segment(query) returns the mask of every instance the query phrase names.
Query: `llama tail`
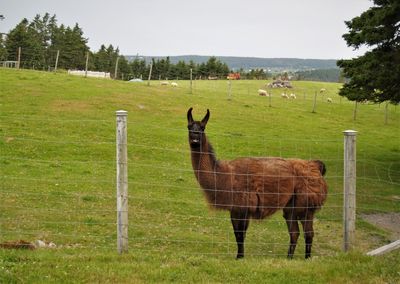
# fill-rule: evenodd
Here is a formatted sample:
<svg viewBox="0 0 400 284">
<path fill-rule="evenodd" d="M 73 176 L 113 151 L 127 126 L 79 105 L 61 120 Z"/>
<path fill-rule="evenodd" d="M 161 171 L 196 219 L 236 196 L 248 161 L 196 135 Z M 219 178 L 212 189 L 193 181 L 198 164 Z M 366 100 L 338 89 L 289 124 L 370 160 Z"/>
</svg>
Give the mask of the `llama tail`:
<svg viewBox="0 0 400 284">
<path fill-rule="evenodd" d="M 318 160 L 314 160 L 313 162 L 314 162 L 318 165 L 320 172 L 322 175 L 323 176 L 325 175 L 326 171 L 326 166 L 322 161 Z"/>
</svg>

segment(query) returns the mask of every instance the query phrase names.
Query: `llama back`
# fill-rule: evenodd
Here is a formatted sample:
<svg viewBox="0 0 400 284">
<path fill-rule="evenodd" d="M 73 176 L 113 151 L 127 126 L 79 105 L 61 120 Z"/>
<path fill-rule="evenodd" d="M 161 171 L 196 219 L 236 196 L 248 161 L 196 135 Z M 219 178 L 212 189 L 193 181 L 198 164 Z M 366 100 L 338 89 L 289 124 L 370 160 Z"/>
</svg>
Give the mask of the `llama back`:
<svg viewBox="0 0 400 284">
<path fill-rule="evenodd" d="M 228 162 L 234 171 L 233 175 L 234 179 L 233 188 L 233 205 L 240 204 L 246 204 L 250 215 L 255 219 L 262 219 L 271 215 L 286 205 L 292 197 L 295 189 L 295 183 L 293 168 L 289 161 L 281 158 L 270 157 L 272 158 L 241 158 Z"/>
</svg>

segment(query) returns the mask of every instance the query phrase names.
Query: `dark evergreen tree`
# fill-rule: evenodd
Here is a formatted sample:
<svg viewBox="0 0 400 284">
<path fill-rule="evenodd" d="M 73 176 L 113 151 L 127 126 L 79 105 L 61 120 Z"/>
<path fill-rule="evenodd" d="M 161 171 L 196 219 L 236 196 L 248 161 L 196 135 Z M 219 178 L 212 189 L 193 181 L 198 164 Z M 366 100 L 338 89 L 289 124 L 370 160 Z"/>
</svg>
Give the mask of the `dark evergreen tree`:
<svg viewBox="0 0 400 284">
<path fill-rule="evenodd" d="M 351 20 L 346 22 L 349 32 L 343 35 L 348 45 L 356 49 L 363 45 L 373 48 L 362 56 L 348 60 L 339 60 L 337 65 L 343 69 L 344 76 L 350 80 L 344 85 L 339 94 L 346 97 L 351 100 L 359 101 L 366 100 L 377 102 L 390 101 L 394 103 L 400 103 L 400 0 L 373 0 L 374 6 Z"/>
<path fill-rule="evenodd" d="M 121 55 L 119 55 L 118 70 L 118 74 L 117 79 L 128 80 L 131 73 L 131 69 L 129 63 L 125 57 Z"/>
<path fill-rule="evenodd" d="M 42 49 L 40 40 L 39 36 L 35 30 L 29 25 L 29 21 L 27 19 L 23 19 L 15 28 L 10 31 L 5 42 L 5 47 L 7 51 L 10 60 L 16 61 L 18 58 L 18 49 L 21 48 L 21 67 L 28 67 L 26 68 L 38 67 L 41 65 L 42 53 Z"/>
<path fill-rule="evenodd" d="M 139 78 L 143 79 L 147 73 L 146 72 L 146 62 L 137 58 L 134 58 L 136 59 L 129 64 L 130 66 L 131 78 Z"/>
</svg>

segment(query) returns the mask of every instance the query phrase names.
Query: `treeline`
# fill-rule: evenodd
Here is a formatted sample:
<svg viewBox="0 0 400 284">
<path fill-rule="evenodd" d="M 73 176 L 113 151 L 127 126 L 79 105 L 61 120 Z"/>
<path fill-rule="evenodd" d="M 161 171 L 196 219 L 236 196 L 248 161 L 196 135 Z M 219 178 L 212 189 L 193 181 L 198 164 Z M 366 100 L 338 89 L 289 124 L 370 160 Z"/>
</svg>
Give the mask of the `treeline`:
<svg viewBox="0 0 400 284">
<path fill-rule="evenodd" d="M 56 15 L 50 16 L 47 12 L 44 16 L 36 15 L 32 21 L 24 19 L 4 37 L 0 37 L 0 61 L 17 61 L 20 49 L 20 67 L 42 70 L 52 70 L 55 66 L 58 53 L 57 69 L 75 69 L 84 70 L 88 58 L 88 70 L 110 72 L 113 78 L 117 65 L 117 78 L 127 80 L 133 78 L 147 77 L 150 71 L 150 65 L 152 65 L 152 79 L 190 79 L 191 68 L 193 78 L 205 78 L 212 77 L 223 78 L 227 76 L 230 71 L 228 66 L 220 61 L 215 57 L 211 57 L 206 63 L 196 64 L 192 61 L 188 63 L 181 61 L 175 64 L 171 63 L 168 57 L 164 59 L 152 59 L 150 63 L 142 59 L 136 59 L 130 62 L 120 53 L 119 48 L 112 45 L 107 46 L 103 44 L 97 52 L 91 51 L 87 44 L 89 40 L 84 37 L 81 27 L 76 23 L 74 27 L 70 27 L 57 23 Z"/>
<path fill-rule="evenodd" d="M 333 69 L 321 69 L 315 70 L 299 71 L 294 73 L 293 75 L 293 79 L 297 80 L 308 81 L 314 81 L 333 82 L 339 82 L 343 83 L 345 79 L 344 80 L 343 74 L 342 74 L 340 69 L 336 68 L 331 68 Z"/>
</svg>

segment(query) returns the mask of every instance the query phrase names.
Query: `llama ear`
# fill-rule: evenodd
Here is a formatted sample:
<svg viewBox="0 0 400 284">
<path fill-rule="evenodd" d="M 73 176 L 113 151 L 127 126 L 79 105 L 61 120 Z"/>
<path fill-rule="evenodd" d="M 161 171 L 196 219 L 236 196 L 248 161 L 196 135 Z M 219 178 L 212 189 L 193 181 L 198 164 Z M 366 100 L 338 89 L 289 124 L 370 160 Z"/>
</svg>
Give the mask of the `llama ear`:
<svg viewBox="0 0 400 284">
<path fill-rule="evenodd" d="M 187 119 L 189 124 L 192 124 L 193 123 L 192 110 L 193 108 L 192 107 L 190 108 L 189 109 L 187 113 Z"/>
<path fill-rule="evenodd" d="M 205 127 L 208 121 L 210 116 L 210 112 L 208 108 L 207 111 L 207 113 L 203 119 L 202 118 L 201 124 L 204 128 Z"/>
</svg>

